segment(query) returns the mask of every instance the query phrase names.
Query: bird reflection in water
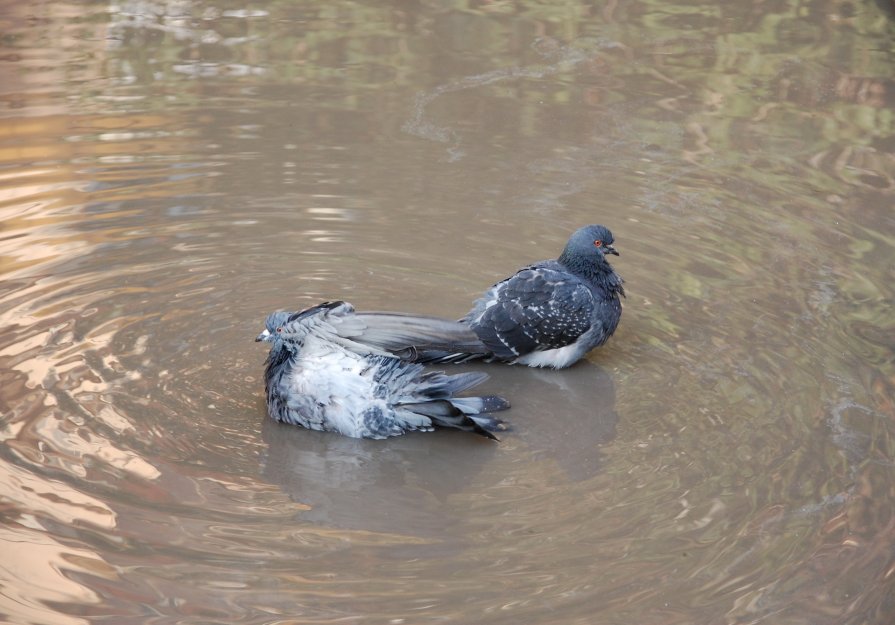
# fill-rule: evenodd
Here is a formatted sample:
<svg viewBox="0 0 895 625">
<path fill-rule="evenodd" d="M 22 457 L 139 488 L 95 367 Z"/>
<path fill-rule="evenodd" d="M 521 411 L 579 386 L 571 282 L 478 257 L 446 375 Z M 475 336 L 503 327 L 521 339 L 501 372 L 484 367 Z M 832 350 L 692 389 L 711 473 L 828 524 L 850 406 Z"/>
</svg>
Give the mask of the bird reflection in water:
<svg viewBox="0 0 895 625">
<path fill-rule="evenodd" d="M 567 480 L 579 482 L 597 475 L 601 465 L 600 447 L 615 438 L 618 420 L 613 379 L 606 370 L 585 360 L 562 372 L 481 365 L 474 368 L 491 372 L 493 385 L 516 398 L 517 418 L 499 446 L 458 431 L 445 430 L 422 436 L 404 436 L 374 442 L 297 428 L 264 418 L 261 435 L 268 448 L 262 455 L 263 477 L 283 489 L 294 501 L 311 506 L 310 510 L 299 513 L 301 521 L 337 528 L 381 532 L 400 532 L 443 541 L 460 519 L 463 509 L 448 504 L 450 496 L 466 491 L 474 483 L 500 482 L 505 462 L 555 462 Z"/>
</svg>

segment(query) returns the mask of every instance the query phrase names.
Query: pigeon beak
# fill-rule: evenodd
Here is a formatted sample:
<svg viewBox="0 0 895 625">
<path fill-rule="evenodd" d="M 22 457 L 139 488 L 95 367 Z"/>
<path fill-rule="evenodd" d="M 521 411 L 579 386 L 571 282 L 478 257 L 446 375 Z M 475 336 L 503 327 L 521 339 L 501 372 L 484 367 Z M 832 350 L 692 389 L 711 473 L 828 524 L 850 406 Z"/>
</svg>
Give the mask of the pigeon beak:
<svg viewBox="0 0 895 625">
<path fill-rule="evenodd" d="M 255 338 L 255 342 L 257 342 L 266 341 L 271 335 L 271 334 L 266 328 Z"/>
<path fill-rule="evenodd" d="M 616 251 L 614 247 L 611 245 L 604 245 L 603 247 L 603 251 L 604 255 L 607 254 L 611 254 L 616 256 L 620 255 L 618 251 Z"/>
</svg>

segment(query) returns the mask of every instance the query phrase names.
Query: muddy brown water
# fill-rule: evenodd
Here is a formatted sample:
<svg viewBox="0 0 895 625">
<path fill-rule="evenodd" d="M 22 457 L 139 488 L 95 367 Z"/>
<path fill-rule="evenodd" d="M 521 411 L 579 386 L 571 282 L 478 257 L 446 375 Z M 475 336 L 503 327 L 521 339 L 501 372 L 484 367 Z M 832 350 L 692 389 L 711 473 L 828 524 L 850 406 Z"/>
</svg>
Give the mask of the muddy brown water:
<svg viewBox="0 0 895 625">
<path fill-rule="evenodd" d="M 885 624 L 895 622 L 895 203 L 895 96 L 892 5 L 882 2 L 406 3 L 222 2 L 11 3 L 0 12 L 0 499 L 0 620 L 21 624 L 160 623 L 781 624 Z M 628 295 L 620 328 L 608 344 L 565 372 L 476 365 L 492 374 L 485 390 L 510 397 L 512 429 L 496 444 L 454 431 L 362 442 L 279 425 L 266 418 L 261 394 L 264 347 L 252 342 L 268 311 L 342 298 L 360 307 L 460 316 L 482 289 L 527 262 L 556 255 L 572 229 L 596 221 L 612 228 Z"/>
</svg>

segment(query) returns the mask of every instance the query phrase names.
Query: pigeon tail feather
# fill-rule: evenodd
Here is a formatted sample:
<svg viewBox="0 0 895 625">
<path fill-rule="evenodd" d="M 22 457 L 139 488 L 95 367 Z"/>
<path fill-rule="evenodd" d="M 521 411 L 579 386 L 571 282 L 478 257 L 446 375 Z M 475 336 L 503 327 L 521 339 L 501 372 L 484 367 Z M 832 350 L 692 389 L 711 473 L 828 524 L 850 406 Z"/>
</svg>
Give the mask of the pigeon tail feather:
<svg viewBox="0 0 895 625">
<path fill-rule="evenodd" d="M 483 372 L 469 372 L 451 375 L 447 375 L 442 372 L 431 372 L 424 375 L 424 385 L 420 390 L 422 396 L 431 399 L 450 399 L 456 394 L 474 387 L 488 379 L 488 374 Z"/>
<path fill-rule="evenodd" d="M 489 415 L 473 415 L 465 413 L 463 409 L 453 406 L 455 399 L 449 400 L 438 400 L 402 405 L 402 413 L 409 412 L 415 415 L 423 415 L 431 419 L 432 423 L 438 426 L 452 428 L 475 433 L 493 440 L 500 440 L 491 432 L 506 429 L 503 421 Z M 483 398 L 463 398 L 473 400 L 480 400 Z"/>
<path fill-rule="evenodd" d="M 510 408 L 510 403 L 503 398 L 495 395 L 488 396 L 453 398 L 449 401 L 453 406 L 467 414 L 471 415 L 475 415 L 506 410 Z"/>
</svg>

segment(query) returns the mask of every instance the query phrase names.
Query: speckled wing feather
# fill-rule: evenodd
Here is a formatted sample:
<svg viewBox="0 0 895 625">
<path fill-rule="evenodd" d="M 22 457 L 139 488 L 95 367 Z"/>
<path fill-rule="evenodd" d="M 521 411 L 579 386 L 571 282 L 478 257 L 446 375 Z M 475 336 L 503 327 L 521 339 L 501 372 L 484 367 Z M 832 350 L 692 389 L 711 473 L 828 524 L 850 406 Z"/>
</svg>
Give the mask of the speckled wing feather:
<svg viewBox="0 0 895 625">
<path fill-rule="evenodd" d="M 580 279 L 566 271 L 554 261 L 547 261 L 521 270 L 511 277 L 497 284 L 482 298 L 478 300 L 466 320 L 486 346 L 490 348 L 498 358 L 507 359 L 534 351 L 559 348 L 573 343 L 591 327 L 595 304 L 591 291 Z"/>
</svg>

